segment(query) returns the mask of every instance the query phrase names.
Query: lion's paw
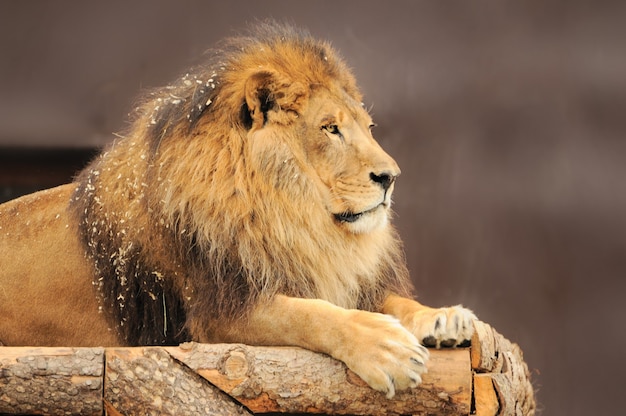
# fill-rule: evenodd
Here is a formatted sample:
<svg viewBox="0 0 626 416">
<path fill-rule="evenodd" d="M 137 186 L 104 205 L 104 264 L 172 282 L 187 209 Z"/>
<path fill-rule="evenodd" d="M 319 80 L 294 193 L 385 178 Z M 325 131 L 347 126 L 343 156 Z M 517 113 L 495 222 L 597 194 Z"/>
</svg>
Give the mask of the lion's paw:
<svg viewBox="0 0 626 416">
<path fill-rule="evenodd" d="M 415 312 L 409 325 L 410 329 L 417 338 L 427 347 L 447 347 L 468 346 L 474 331 L 473 321 L 477 319 L 473 312 L 459 305 L 458 306 L 439 308 L 429 308 Z"/>
<path fill-rule="evenodd" d="M 355 318 L 350 320 L 350 326 L 353 330 L 346 346 L 339 351 L 338 357 L 355 373 L 374 389 L 385 393 L 388 398 L 393 398 L 395 392 L 415 387 L 422 382 L 422 374 L 426 372 L 426 363 L 429 354 L 427 349 L 422 346 L 414 335 L 404 328 L 396 318 L 388 315 L 359 311 Z"/>
</svg>

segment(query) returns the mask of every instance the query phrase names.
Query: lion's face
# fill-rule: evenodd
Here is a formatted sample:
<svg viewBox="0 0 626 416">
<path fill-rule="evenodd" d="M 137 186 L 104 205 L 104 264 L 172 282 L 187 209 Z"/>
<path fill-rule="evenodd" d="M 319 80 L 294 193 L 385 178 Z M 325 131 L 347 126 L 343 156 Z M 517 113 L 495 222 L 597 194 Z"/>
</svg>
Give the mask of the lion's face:
<svg viewBox="0 0 626 416">
<path fill-rule="evenodd" d="M 320 90 L 312 97 L 304 117 L 306 125 L 306 133 L 303 139 L 303 145 L 308 159 L 328 196 L 327 209 L 338 225 L 354 233 L 368 233 L 380 227 L 386 226 L 394 183 L 400 171 L 396 163 L 379 145 L 373 138 L 371 130 L 374 125 L 368 113 L 363 109 L 361 104 L 355 102 L 346 94 L 340 97 L 326 90 Z"/>
<path fill-rule="evenodd" d="M 362 105 L 340 88 L 313 88 L 305 103 L 300 102 L 297 112 L 283 105 L 277 105 L 267 114 L 263 124 L 256 133 L 267 138 L 280 136 L 280 143 L 273 140 L 268 153 L 286 155 L 290 152 L 298 162 L 299 167 L 322 196 L 327 212 L 337 226 L 355 234 L 370 233 L 387 225 L 394 183 L 400 172 L 398 165 L 379 145 L 372 136 L 371 129 L 373 125 L 372 119 Z M 284 136 L 284 124 L 288 118 L 295 134 Z M 288 149 L 278 150 L 287 143 Z M 260 141 L 258 136 L 255 141 Z"/>
</svg>

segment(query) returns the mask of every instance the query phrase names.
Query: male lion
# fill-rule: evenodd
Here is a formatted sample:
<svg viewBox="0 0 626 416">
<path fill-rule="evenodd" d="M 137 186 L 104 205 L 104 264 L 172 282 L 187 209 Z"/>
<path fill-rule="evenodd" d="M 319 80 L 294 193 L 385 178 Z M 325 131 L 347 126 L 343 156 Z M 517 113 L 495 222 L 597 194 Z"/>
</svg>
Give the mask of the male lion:
<svg viewBox="0 0 626 416">
<path fill-rule="evenodd" d="M 433 310 L 411 299 L 411 286 L 397 233 L 389 223 L 392 190 L 400 169 L 371 136 L 372 120 L 363 106 L 353 75 L 331 47 L 289 27 L 269 24 L 258 27 L 254 36 L 231 39 L 209 55 L 207 63 L 194 68 L 171 85 L 151 93 L 137 109 L 131 128 L 81 172 L 73 183 L 20 198 L 0 206 L 0 342 L 9 345 L 117 346 L 122 345 L 169 345 L 187 341 L 299 346 L 338 358 L 375 389 L 392 397 L 395 391 L 417 386 L 429 354 L 419 341 L 428 346 L 457 346 L 472 336 L 474 314 L 460 306 Z"/>
</svg>

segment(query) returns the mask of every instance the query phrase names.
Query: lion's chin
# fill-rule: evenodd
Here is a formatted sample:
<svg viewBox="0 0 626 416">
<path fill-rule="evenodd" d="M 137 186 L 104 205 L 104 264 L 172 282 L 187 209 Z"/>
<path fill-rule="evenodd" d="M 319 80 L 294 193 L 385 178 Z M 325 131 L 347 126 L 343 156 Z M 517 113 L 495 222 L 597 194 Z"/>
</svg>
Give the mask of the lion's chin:
<svg viewBox="0 0 626 416">
<path fill-rule="evenodd" d="M 334 214 L 335 220 L 349 231 L 356 234 L 361 234 L 370 233 L 378 229 L 384 228 L 387 225 L 388 219 L 387 205 L 381 204 L 367 211 L 356 213 L 349 213 Z"/>
</svg>

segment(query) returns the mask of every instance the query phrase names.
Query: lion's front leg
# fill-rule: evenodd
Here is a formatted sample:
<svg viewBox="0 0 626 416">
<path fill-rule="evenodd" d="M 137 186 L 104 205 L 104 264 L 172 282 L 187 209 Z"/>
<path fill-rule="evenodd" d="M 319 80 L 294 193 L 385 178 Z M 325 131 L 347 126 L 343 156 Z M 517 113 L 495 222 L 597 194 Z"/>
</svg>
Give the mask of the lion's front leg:
<svg viewBox="0 0 626 416">
<path fill-rule="evenodd" d="M 407 329 L 411 332 L 425 345 L 429 347 L 451 347 L 462 346 L 468 343 L 474 331 L 473 321 L 477 319 L 473 312 L 461 306 L 457 306 L 442 308 L 433 308 L 425 306 L 414 300 L 391 295 L 384 302 L 382 312 L 397 317 Z"/>
<path fill-rule="evenodd" d="M 389 398 L 394 396 L 395 391 L 415 387 L 421 382 L 421 376 L 426 370 L 425 363 L 428 357 L 428 352 L 408 330 L 402 326 L 399 320 L 389 315 L 358 310 L 347 310 L 321 300 L 292 298 L 278 295 L 270 303 L 259 306 L 245 322 L 230 330 L 223 340 L 230 342 L 241 342 L 255 345 L 298 346 L 311 350 L 324 353 L 342 361 L 374 389 L 384 392 Z"/>
</svg>

